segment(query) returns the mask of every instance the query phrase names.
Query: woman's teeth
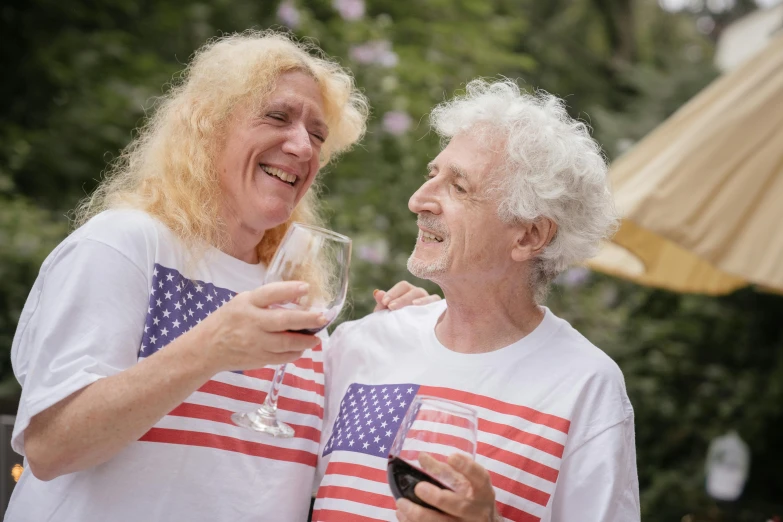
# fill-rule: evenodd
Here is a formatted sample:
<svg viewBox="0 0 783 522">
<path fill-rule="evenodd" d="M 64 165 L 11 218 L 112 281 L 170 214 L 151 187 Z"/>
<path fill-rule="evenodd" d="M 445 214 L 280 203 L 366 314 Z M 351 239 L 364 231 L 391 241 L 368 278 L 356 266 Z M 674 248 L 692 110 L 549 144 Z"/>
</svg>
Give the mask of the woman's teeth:
<svg viewBox="0 0 783 522">
<path fill-rule="evenodd" d="M 422 231 L 421 232 L 421 238 L 423 242 L 437 242 L 439 243 L 443 241 L 443 239 L 428 232 Z"/>
<path fill-rule="evenodd" d="M 263 165 L 260 165 L 261 169 L 268 174 L 277 177 L 282 180 L 288 183 L 293 185 L 297 178 L 295 175 L 286 172 L 280 169 Z"/>
</svg>

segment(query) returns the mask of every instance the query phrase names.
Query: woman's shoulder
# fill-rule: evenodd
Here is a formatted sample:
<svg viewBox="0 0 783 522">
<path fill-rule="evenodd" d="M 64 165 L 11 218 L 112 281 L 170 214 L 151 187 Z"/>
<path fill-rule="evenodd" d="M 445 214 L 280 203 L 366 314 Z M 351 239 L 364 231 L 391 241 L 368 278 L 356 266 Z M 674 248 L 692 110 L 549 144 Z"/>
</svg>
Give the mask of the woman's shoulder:
<svg viewBox="0 0 783 522">
<path fill-rule="evenodd" d="M 129 209 L 112 209 L 97 214 L 71 234 L 70 239 L 74 241 L 87 240 L 95 241 L 105 244 L 121 251 L 125 250 L 129 247 L 138 247 L 149 243 L 157 244 L 159 240 L 171 234 L 167 227 L 148 213 L 141 210 Z"/>
<path fill-rule="evenodd" d="M 66 238 L 57 250 L 67 251 L 87 243 L 99 243 L 104 250 L 107 248 L 115 251 L 139 266 L 146 266 L 157 257 L 160 248 L 171 249 L 178 244 L 174 235 L 165 225 L 146 212 L 133 209 L 111 209 L 95 215 Z"/>
</svg>

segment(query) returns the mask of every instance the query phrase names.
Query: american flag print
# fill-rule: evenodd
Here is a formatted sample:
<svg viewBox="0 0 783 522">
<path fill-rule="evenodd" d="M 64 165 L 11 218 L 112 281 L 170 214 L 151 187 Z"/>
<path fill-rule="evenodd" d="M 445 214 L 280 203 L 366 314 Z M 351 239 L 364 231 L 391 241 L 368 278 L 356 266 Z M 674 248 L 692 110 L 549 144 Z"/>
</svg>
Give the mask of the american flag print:
<svg viewBox="0 0 783 522">
<path fill-rule="evenodd" d="M 179 271 L 155 264 L 145 325 L 139 356 L 141 358 L 152 355 L 181 334 L 191 329 L 232 298 L 237 293 L 202 281 L 186 279 Z"/>
<path fill-rule="evenodd" d="M 291 439 L 263 438 L 251 431 L 234 425 L 229 416 L 236 411 L 249 411 L 262 404 L 270 387 L 275 369 L 271 367 L 241 372 L 222 372 L 214 376 L 180 405 L 163 418 L 139 440 L 143 442 L 199 446 L 275 460 L 296 463 L 311 467 L 316 466 L 323 414 L 324 395 L 323 354 L 320 344 L 289 365 L 282 384 L 278 405 L 279 418 L 293 427 L 296 435 Z M 203 281 L 186 278 L 175 269 L 155 264 L 144 330 L 139 351 L 139 359 L 151 356 L 182 334 L 192 328 L 236 295 L 234 291 Z"/>
<path fill-rule="evenodd" d="M 498 512 L 506 520 L 525 522 L 538 522 L 543 519 L 555 489 L 570 424 L 569 420 L 520 405 L 457 389 L 408 383 L 372 385 L 353 383 L 348 388 L 342 400 L 331 434 L 324 447 L 323 456 L 330 457 L 316 497 L 313 522 L 376 522 L 394 520 L 395 502 L 387 482 L 386 469 L 390 447 L 412 401 L 417 396 L 430 396 L 456 402 L 476 410 L 478 417 L 476 448 L 476 460 L 489 471 L 496 494 Z"/>
<path fill-rule="evenodd" d="M 340 412 L 335 422 L 332 434 L 326 444 L 323 453 L 323 457 L 338 449 L 387 458 L 398 429 L 420 387 L 412 384 L 401 384 L 390 387 L 386 385 L 371 386 L 354 383 L 350 385 L 340 405 Z"/>
</svg>

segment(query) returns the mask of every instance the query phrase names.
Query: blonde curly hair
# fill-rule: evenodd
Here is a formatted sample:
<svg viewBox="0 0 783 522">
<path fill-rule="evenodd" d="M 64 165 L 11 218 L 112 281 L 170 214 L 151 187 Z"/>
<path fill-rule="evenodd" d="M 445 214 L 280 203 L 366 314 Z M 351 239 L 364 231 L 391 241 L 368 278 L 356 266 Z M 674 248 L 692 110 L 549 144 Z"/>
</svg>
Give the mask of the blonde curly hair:
<svg viewBox="0 0 783 522">
<path fill-rule="evenodd" d="M 324 103 L 326 122 L 331 131 L 321 150 L 320 167 L 355 144 L 364 134 L 369 110 L 367 100 L 356 88 L 352 74 L 324 55 L 317 46 L 296 41 L 286 34 L 274 31 L 247 31 L 210 40 L 197 51 L 188 65 L 166 94 L 157 101 L 153 114 L 139 130 L 137 135 L 108 169 L 104 178 L 93 193 L 79 204 L 75 211 L 74 223 L 77 228 L 101 211 L 116 208 L 132 208 L 145 211 L 165 224 L 188 246 L 197 250 L 208 244 L 221 249 L 229 243 L 221 217 L 222 194 L 215 165 L 216 156 L 223 144 L 231 115 L 237 106 L 244 105 L 257 109 L 263 106 L 274 89 L 277 79 L 286 72 L 301 71 L 312 76 L 320 88 Z M 312 187 L 301 200 L 286 223 L 267 231 L 257 248 L 260 260 L 268 264 L 291 223 L 296 221 L 317 225 L 321 223 L 316 186 Z"/>
</svg>

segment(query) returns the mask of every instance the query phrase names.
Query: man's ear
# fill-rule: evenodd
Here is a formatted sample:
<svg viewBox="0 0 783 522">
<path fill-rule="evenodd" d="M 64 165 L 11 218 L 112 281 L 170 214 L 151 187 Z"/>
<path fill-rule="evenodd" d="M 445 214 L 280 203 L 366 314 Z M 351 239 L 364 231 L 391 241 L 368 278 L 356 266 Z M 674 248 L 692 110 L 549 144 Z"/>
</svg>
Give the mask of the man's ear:
<svg viewBox="0 0 783 522">
<path fill-rule="evenodd" d="M 521 224 L 515 245 L 512 251 L 512 260 L 520 262 L 526 261 L 540 255 L 546 246 L 548 246 L 556 234 L 558 226 L 550 218 L 542 217 L 534 221 Z"/>
</svg>

